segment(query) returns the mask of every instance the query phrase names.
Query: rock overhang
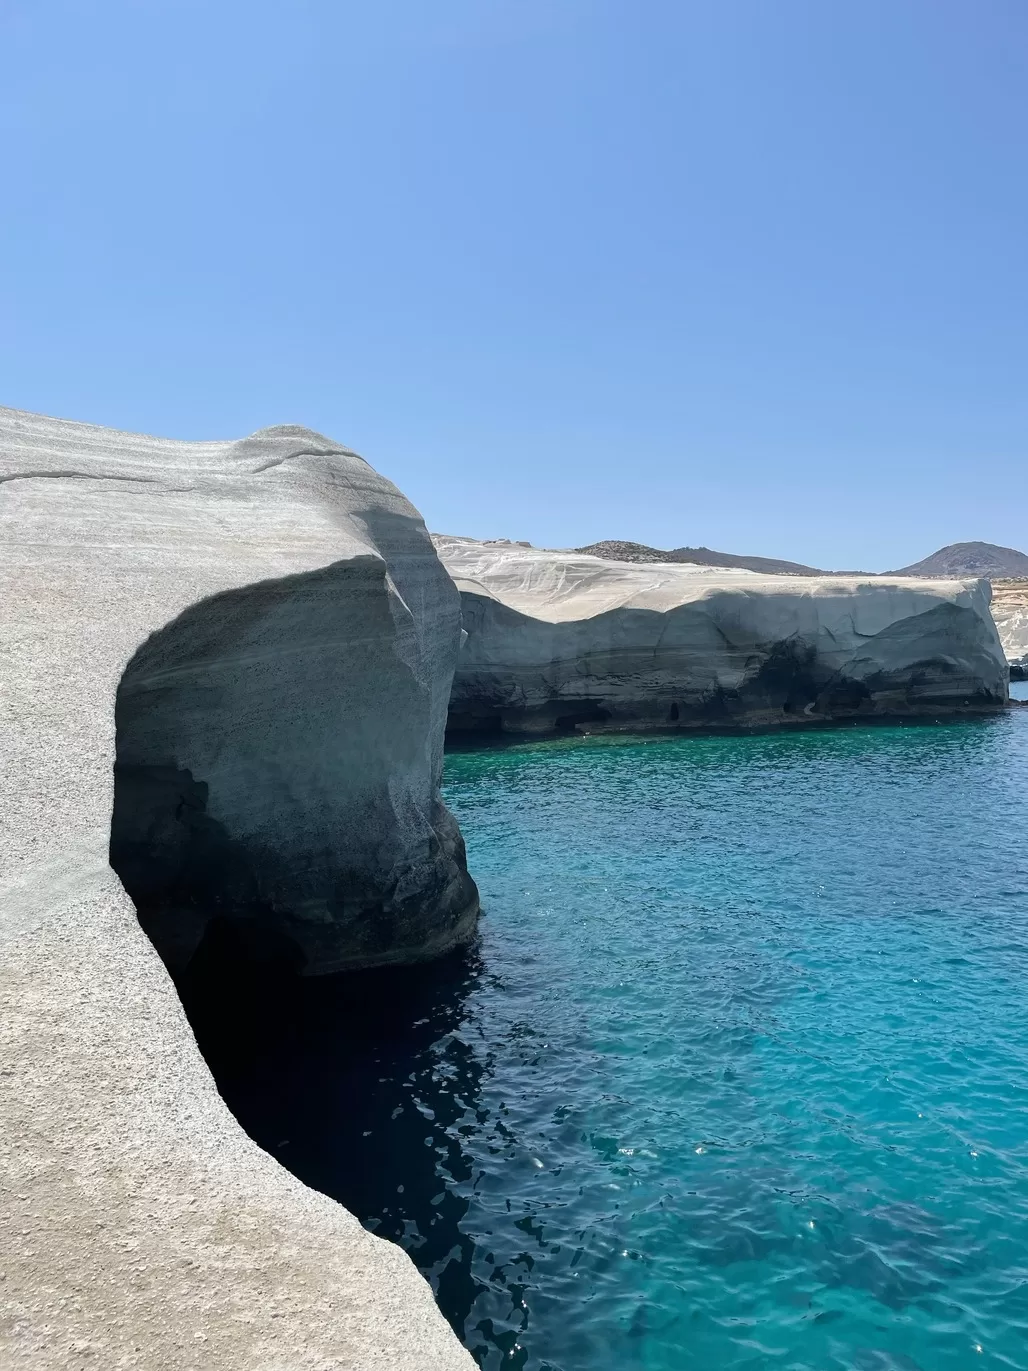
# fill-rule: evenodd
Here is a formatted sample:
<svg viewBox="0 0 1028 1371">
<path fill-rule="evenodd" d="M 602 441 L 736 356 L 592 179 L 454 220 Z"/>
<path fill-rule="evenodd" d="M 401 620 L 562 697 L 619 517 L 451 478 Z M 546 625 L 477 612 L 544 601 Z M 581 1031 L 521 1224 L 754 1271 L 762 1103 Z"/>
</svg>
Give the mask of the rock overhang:
<svg viewBox="0 0 1028 1371">
<path fill-rule="evenodd" d="M 453 873 L 463 865 L 459 835 L 434 808 L 449 680 L 460 632 L 457 595 L 440 569 L 417 513 L 362 458 L 308 430 L 283 425 L 235 443 L 179 443 L 0 409 L 0 514 L 2 538 L 6 823 L 2 834 L 3 1054 L 9 1096 L 0 1155 L 9 1197 L 3 1355 L 46 1367 L 77 1364 L 79 1346 L 108 1364 L 313 1367 L 380 1364 L 421 1371 L 472 1365 L 436 1310 L 428 1288 L 404 1253 L 367 1235 L 341 1207 L 305 1188 L 247 1139 L 220 1101 L 163 967 L 139 928 L 134 907 L 107 861 L 114 788 L 117 692 L 132 659 L 195 608 L 304 586 L 307 593 L 347 568 L 364 578 L 380 609 L 399 673 L 410 679 L 426 735 L 408 749 L 419 778 L 408 809 L 451 850 L 434 867 Z M 346 631 L 322 596 L 315 656 L 337 651 Z M 209 659 L 187 652 L 181 663 L 194 685 L 225 694 Z M 248 614 L 249 649 L 274 630 L 266 614 Z"/>
</svg>

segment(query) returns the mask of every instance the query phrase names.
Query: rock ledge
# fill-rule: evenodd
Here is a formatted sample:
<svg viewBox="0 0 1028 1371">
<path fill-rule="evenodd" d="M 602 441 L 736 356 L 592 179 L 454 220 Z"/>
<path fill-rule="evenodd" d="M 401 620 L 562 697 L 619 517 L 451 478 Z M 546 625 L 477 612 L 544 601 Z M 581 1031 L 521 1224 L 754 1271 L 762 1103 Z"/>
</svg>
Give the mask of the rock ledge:
<svg viewBox="0 0 1028 1371">
<path fill-rule="evenodd" d="M 449 723 L 454 732 L 760 727 L 874 716 L 931 715 L 1001 709 L 1007 698 L 1007 665 L 989 609 L 989 582 L 839 577 L 768 576 L 741 569 L 617 562 L 580 554 L 488 545 L 465 539 L 436 537 L 439 554 L 461 592 L 466 638 L 454 683 Z"/>
<path fill-rule="evenodd" d="M 470 1371 L 473 1364 L 438 1312 L 428 1286 L 402 1250 L 367 1234 L 345 1209 L 302 1185 L 246 1137 L 219 1098 L 167 974 L 108 860 L 114 787 L 116 693 L 125 766 L 150 769 L 127 804 L 121 836 L 165 852 L 178 841 L 166 773 L 192 773 L 181 802 L 219 824 L 241 858 L 235 874 L 264 905 L 249 927 L 256 940 L 276 913 L 309 966 L 423 954 L 471 932 L 475 906 L 455 828 L 436 803 L 443 723 L 458 634 L 456 594 L 445 583 L 414 510 L 356 455 L 303 428 L 279 427 L 238 443 L 176 443 L 0 409 L 4 822 L 0 843 L 0 1072 L 3 1076 L 0 1363 L 13 1368 L 139 1367 L 141 1371 L 366 1368 L 405 1371 Z M 384 798 L 374 776 L 365 789 L 384 825 L 377 844 L 332 800 L 333 849 L 324 853 L 303 840 L 305 817 L 339 783 L 341 759 L 329 746 L 337 684 L 367 746 L 381 701 L 407 713 L 388 722 L 398 783 Z M 154 928 L 170 961 L 203 935 L 195 880 L 154 903 Z M 354 642 L 348 603 L 381 627 L 371 642 Z M 301 676 L 309 683 L 310 710 L 293 719 L 285 698 Z M 362 700 L 357 682 L 369 661 L 379 674 L 375 699 Z M 320 750 L 317 768 L 289 769 L 290 750 Z M 361 861 L 346 872 L 335 855 L 352 839 Z M 376 918 L 368 946 L 357 933 L 369 908 Z M 216 891 L 228 916 L 240 890 Z M 427 891 L 430 917 L 416 912 Z"/>
</svg>

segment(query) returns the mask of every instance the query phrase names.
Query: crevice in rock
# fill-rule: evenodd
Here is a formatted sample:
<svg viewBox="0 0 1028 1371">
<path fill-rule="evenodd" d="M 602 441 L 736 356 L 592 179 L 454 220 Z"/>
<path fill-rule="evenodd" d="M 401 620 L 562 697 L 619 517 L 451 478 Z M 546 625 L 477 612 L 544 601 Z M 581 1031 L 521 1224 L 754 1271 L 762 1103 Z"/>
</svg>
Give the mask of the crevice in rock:
<svg viewBox="0 0 1028 1371">
<path fill-rule="evenodd" d="M 159 484 L 157 478 L 137 476 L 94 473 L 69 470 L 67 471 L 31 471 L 0 475 L 0 484 L 21 480 L 50 479 L 64 479 L 126 482 L 144 484 Z"/>
<path fill-rule="evenodd" d="M 305 457 L 328 457 L 336 455 L 353 455 L 342 449 L 334 448 L 316 449 L 306 448 L 295 452 L 291 452 L 271 459 L 253 468 L 251 474 L 259 474 L 287 463 Z"/>
</svg>

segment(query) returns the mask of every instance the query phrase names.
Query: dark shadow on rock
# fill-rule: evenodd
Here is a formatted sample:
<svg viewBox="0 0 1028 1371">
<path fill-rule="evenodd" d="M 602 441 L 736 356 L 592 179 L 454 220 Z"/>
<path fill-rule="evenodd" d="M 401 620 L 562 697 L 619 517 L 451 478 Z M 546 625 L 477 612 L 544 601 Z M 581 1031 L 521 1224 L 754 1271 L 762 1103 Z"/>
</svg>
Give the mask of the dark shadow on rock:
<svg viewBox="0 0 1028 1371">
<path fill-rule="evenodd" d="M 481 1284 L 472 1277 L 473 1239 L 461 1230 L 472 1180 L 471 1162 L 462 1145 L 461 1125 L 478 1111 L 482 1058 L 463 1032 L 465 1001 L 482 973 L 476 948 L 431 964 L 313 978 L 296 975 L 287 955 L 276 957 L 268 947 L 255 957 L 233 921 L 215 918 L 177 986 L 200 1047 L 226 1103 L 248 1134 L 303 1182 L 341 1202 L 371 1230 L 402 1245 L 433 1285 L 440 1307 L 460 1336 Z"/>
</svg>

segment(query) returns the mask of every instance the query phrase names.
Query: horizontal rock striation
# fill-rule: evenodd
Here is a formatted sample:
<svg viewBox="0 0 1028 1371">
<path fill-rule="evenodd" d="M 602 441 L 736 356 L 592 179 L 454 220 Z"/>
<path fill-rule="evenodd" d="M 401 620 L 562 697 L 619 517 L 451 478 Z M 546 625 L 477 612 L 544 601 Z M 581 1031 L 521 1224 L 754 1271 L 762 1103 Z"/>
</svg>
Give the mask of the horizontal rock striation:
<svg viewBox="0 0 1028 1371">
<path fill-rule="evenodd" d="M 992 612 L 1010 668 L 1011 679 L 1018 680 L 1028 679 L 1028 577 L 992 580 Z"/>
<path fill-rule="evenodd" d="M 185 964 L 213 913 L 255 953 L 310 972 L 429 956 L 470 936 L 478 904 L 456 828 L 438 796 L 443 727 L 460 632 L 458 599 L 413 508 L 358 456 L 305 428 L 271 428 L 237 443 L 175 443 L 0 409 L 0 526 L 4 826 L 0 830 L 0 1073 L 3 1077 L 0 1356 L 3 1366 L 186 1368 L 470 1368 L 472 1363 L 437 1312 L 428 1287 L 402 1251 L 367 1234 L 346 1210 L 302 1185 L 245 1137 L 218 1096 L 163 964 L 142 931 L 127 886 L 168 964 Z"/>
<path fill-rule="evenodd" d="M 415 510 L 360 457 L 307 430 L 279 427 L 234 444 L 178 449 L 157 467 L 152 458 L 119 472 L 115 495 L 106 498 L 131 560 L 138 556 L 136 531 L 149 538 L 157 521 L 162 544 L 135 588 L 149 598 L 155 619 L 181 609 L 138 647 L 125 668 L 117 693 L 117 751 L 110 857 L 155 944 L 173 969 L 186 965 L 212 916 L 230 917 L 253 954 L 289 958 L 301 972 L 321 973 L 435 956 L 470 937 L 478 908 L 458 830 L 439 795 L 446 708 L 460 634 L 459 602 Z M 70 489 L 74 508 L 104 500 L 93 481 Z"/>
<path fill-rule="evenodd" d="M 870 716 L 915 715 L 998 709 L 1006 703 L 1006 661 L 989 611 L 989 583 L 839 578 L 768 577 L 740 570 L 619 563 L 588 556 L 482 544 L 470 540 L 436 537 L 441 558 L 460 589 L 467 637 L 455 677 L 449 723 L 454 732 L 540 732 L 581 729 L 759 726 Z"/>
</svg>

